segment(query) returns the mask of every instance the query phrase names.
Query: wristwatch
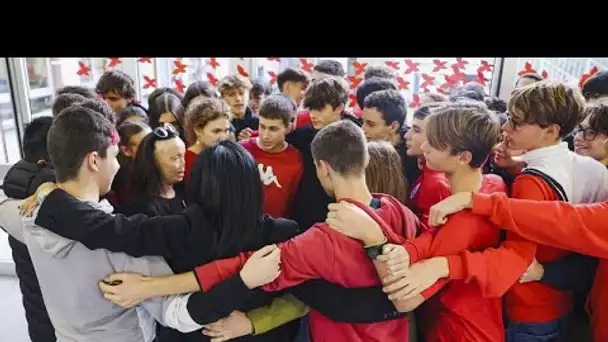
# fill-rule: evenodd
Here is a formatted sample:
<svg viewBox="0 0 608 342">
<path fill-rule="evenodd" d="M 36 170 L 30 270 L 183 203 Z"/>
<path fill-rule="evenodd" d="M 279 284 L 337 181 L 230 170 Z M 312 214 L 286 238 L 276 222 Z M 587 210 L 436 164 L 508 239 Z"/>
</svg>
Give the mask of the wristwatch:
<svg viewBox="0 0 608 342">
<path fill-rule="evenodd" d="M 380 244 L 368 246 L 364 247 L 365 250 L 369 258 L 373 260 L 376 260 L 378 256 L 382 254 L 383 248 L 387 243 L 387 241 L 385 241 Z"/>
</svg>

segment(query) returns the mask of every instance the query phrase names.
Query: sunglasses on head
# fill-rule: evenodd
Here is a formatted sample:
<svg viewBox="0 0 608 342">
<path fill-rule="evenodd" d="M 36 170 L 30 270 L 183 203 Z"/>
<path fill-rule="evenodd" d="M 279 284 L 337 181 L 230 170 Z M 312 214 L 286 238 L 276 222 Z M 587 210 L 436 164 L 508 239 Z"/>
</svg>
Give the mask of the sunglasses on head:
<svg viewBox="0 0 608 342">
<path fill-rule="evenodd" d="M 178 135 L 178 133 L 174 126 L 170 124 L 164 124 L 164 125 L 154 128 L 152 132 L 157 139 L 168 139 L 179 136 Z"/>
</svg>

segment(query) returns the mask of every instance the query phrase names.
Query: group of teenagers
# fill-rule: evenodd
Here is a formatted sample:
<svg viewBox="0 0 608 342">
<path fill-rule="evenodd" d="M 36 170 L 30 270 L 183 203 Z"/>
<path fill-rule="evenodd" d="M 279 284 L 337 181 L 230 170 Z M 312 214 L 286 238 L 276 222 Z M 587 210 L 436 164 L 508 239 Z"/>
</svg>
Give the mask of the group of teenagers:
<svg viewBox="0 0 608 342">
<path fill-rule="evenodd" d="M 94 90 L 68 85 L 57 92 L 51 117 L 36 118 L 24 128 L 23 159 L 10 169 L 1 186 L 7 198 L 0 202 L 0 225 L 9 235 L 32 341 L 349 341 L 608 341 L 608 269 L 603 258 L 608 258 L 608 235 L 600 226 L 608 195 L 608 101 L 608 72 L 599 72 L 579 89 L 532 74 L 521 75 L 508 102 L 486 95 L 482 85 L 466 82 L 449 95 L 425 93 L 410 122 L 406 122 L 406 101 L 396 87 L 396 74 L 384 67 L 369 67 L 356 91 L 357 109 L 347 108 L 350 89 L 341 63 L 322 59 L 309 74 L 289 67 L 277 76 L 278 93 L 270 93 L 263 84 L 229 74 L 214 87 L 202 81 L 192 83 L 183 95 L 170 88 L 159 88 L 149 96 L 147 108 L 136 102 L 133 79 L 116 69 L 105 72 Z"/>
</svg>

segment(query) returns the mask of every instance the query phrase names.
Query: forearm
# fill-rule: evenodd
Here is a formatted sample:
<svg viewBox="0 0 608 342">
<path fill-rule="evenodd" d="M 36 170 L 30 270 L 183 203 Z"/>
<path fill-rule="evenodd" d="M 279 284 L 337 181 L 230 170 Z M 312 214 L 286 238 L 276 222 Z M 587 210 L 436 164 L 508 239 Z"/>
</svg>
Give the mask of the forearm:
<svg viewBox="0 0 608 342">
<path fill-rule="evenodd" d="M 251 310 L 246 313 L 249 318 L 250 319 L 254 329 L 253 335 L 259 335 L 299 318 L 305 315 L 308 311 L 308 307 L 303 303 L 291 295 L 285 295 L 281 297 L 274 298 L 271 304 Z"/>
<path fill-rule="evenodd" d="M 145 298 L 184 294 L 201 291 L 201 289 L 194 272 L 188 272 L 186 273 L 168 276 L 154 277 L 146 277 L 143 279 L 142 292 L 145 293 Z"/>
</svg>

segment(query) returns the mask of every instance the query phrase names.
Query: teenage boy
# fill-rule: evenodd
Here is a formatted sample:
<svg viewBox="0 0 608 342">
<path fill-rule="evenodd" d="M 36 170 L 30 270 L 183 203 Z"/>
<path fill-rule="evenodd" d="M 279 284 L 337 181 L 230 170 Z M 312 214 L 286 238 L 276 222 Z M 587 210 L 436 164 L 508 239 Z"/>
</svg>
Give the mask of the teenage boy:
<svg viewBox="0 0 608 342">
<path fill-rule="evenodd" d="M 248 79 L 233 75 L 228 75 L 221 79 L 217 86 L 217 88 L 221 95 L 221 99 L 227 103 L 230 110 L 231 125 L 233 125 L 235 137 L 239 137 L 239 140 L 250 137 L 253 130 L 257 129 L 259 124 L 259 120 L 252 109 L 248 106 L 249 102 L 249 93 L 252 88 L 252 84 Z M 241 136 L 240 134 L 244 130 L 248 131 L 248 136 Z"/>
<path fill-rule="evenodd" d="M 360 125 L 358 119 L 344 112 L 345 107 L 348 100 L 348 85 L 343 78 L 330 76 L 311 82 L 303 101 L 304 107 L 309 108 L 313 125 L 302 127 L 290 133 L 286 138 L 287 142 L 300 151 L 303 161 L 303 175 L 293 205 L 292 217 L 302 229 L 306 229 L 315 223 L 324 221 L 327 213 L 327 206 L 332 200 L 323 189 L 317 177 L 311 151 L 311 142 L 319 130 L 332 123 L 341 120 L 348 120 Z"/>
<path fill-rule="evenodd" d="M 51 107 L 52 116 L 55 117 L 59 115 L 63 109 L 67 108 L 73 104 L 84 102 L 87 98 L 79 94 L 71 93 L 64 93 L 57 96 L 53 102 L 52 109 Z"/>
<path fill-rule="evenodd" d="M 414 112 L 411 127 L 404 136 L 406 142 L 407 152 L 407 156 L 418 158 L 418 165 L 421 170 L 420 176 L 411 184 L 409 197 L 416 210 L 417 215 L 424 224 L 428 219 L 428 214 L 431 206 L 450 195 L 449 182 L 443 173 L 430 169 L 426 164 L 423 157 L 422 145 L 426 142 L 426 134 L 427 118 L 432 111 L 442 105 L 441 102 L 436 104 L 431 104 L 421 107 Z"/>
<path fill-rule="evenodd" d="M 164 259 L 155 257 L 133 258 L 121 253 L 112 253 L 105 250 L 90 250 L 78 242 L 61 237 L 35 224 L 38 209 L 23 219 L 22 232 L 39 280 L 41 292 L 57 337 L 61 341 L 151 341 L 155 338 L 154 319 L 163 322 L 164 311 L 162 298 L 142 303 L 143 312 L 135 308 L 122 309 L 105 300 L 99 293 L 98 282 L 109 274 L 119 269 L 131 272 L 142 272 L 147 274 L 164 275 L 173 274 Z M 53 164 L 59 191 L 64 191 L 96 208 L 106 212 L 114 210 L 107 201 L 99 201 L 100 196 L 108 192 L 113 178 L 119 167 L 116 157 L 118 153 L 118 136 L 112 124 L 100 114 L 87 108 L 73 106 L 66 109 L 54 121 L 48 134 L 48 152 Z"/>
<path fill-rule="evenodd" d="M 130 105 L 137 105 L 135 101 L 136 93 L 134 80 L 127 74 L 119 70 L 112 69 L 105 72 L 99 79 L 96 85 L 96 91 L 114 112 L 118 112 Z"/>
<path fill-rule="evenodd" d="M 51 342 L 56 340 L 55 333 L 45 306 L 36 274 L 27 247 L 24 243 L 21 229 L 7 228 L 16 225 L 21 226 L 21 221 L 3 222 L 18 211 L 14 206 L 21 201 L 13 203 L 9 200 L 0 204 L 0 227 L 6 227 L 9 231 L 19 233 L 8 237 L 8 241 L 11 248 L 23 301 L 30 338 L 32 342 Z M 39 185 L 46 182 L 54 182 L 55 174 L 51 166 L 47 148 L 47 135 L 53 121 L 52 117 L 45 116 L 33 120 L 25 129 L 23 141 L 24 158 L 11 167 L 4 178 L 2 189 L 5 195 L 12 199 L 24 199 L 34 194 Z"/>
<path fill-rule="evenodd" d="M 264 212 L 274 217 L 289 217 L 291 205 L 297 191 L 303 170 L 302 158 L 298 150 L 286 142 L 286 135 L 291 130 L 295 112 L 295 105 L 288 96 L 281 94 L 268 96 L 262 103 L 259 110 L 259 136 L 248 140 L 241 144 L 251 153 L 258 165 L 261 179 L 264 186 Z"/>
<path fill-rule="evenodd" d="M 449 105 L 438 109 L 427 118 L 426 134 L 428 139 L 423 145 L 424 156 L 428 167 L 445 174 L 449 181 L 450 187 L 456 191 L 476 191 L 489 194 L 497 192 L 506 193 L 506 186 L 500 177 L 493 175 L 483 175 L 481 167 L 490 154 L 494 145 L 500 136 L 500 124 L 495 114 L 484 108 Z M 501 297 L 485 298 L 481 289 L 477 284 L 461 280 L 448 283 L 442 283 L 411 299 L 410 310 L 425 301 L 429 302 L 421 310 L 419 320 L 427 341 L 504 341 L 504 333 L 502 318 Z M 389 285 L 384 289 L 390 292 L 396 286 L 395 280 L 401 278 L 414 285 L 421 271 L 427 265 L 439 262 L 445 263 L 445 258 L 437 258 L 421 261 L 436 256 L 459 253 L 463 251 L 477 251 L 498 245 L 500 236 L 499 227 L 486 220 L 475 216 L 467 212 L 463 212 L 453 218 L 436 233 L 424 232 L 418 238 L 405 242 L 391 253 L 401 253 L 405 264 L 402 269 L 406 270 L 411 263 L 408 273 L 388 280 Z M 370 228 L 360 224 L 337 224 L 336 229 L 351 237 L 361 240 L 366 246 L 381 245 L 386 239 L 379 227 Z M 441 286 L 445 286 L 440 293 L 436 293 Z M 398 306 L 398 296 L 394 302 Z"/>
<path fill-rule="evenodd" d="M 583 95 L 588 103 L 596 103 L 608 97 L 608 71 L 600 71 L 591 77 L 584 83 L 582 87 L 582 91 Z"/>
<path fill-rule="evenodd" d="M 386 195 L 372 196 L 367 187 L 364 174 L 369 158 L 363 131 L 352 122 L 340 121 L 331 124 L 320 130 L 313 140 L 311 148 L 317 175 L 324 189 L 333 197 L 346 200 L 356 205 L 373 217 L 380 226 L 383 234 L 393 243 L 401 243 L 417 234 L 418 221 L 413 213 L 393 197 Z M 366 253 L 362 253 L 360 243 L 337 232 L 324 223 L 316 223 L 304 233 L 284 243 L 279 244 L 281 251 L 281 273 L 274 281 L 261 287 L 267 291 L 277 291 L 297 285 L 309 279 L 324 279 L 345 287 L 363 287 L 379 285 L 379 281 L 375 264 Z M 408 341 L 409 326 L 407 316 L 388 321 L 366 324 L 350 324 L 334 322 L 311 308 L 310 315 L 310 328 L 311 340 L 316 341 L 330 340 L 335 341 Z M 243 253 L 233 258 L 216 261 L 197 268 L 196 273 L 202 288 L 206 291 L 223 279 L 238 271 L 245 262 L 249 253 Z M 196 309 L 189 304 L 188 309 Z"/>
<path fill-rule="evenodd" d="M 277 75 L 277 85 L 280 92 L 290 97 L 296 104 L 299 107 L 302 100 L 304 96 L 305 90 L 309 83 L 309 78 L 304 72 L 299 69 L 287 68 Z"/>
</svg>

